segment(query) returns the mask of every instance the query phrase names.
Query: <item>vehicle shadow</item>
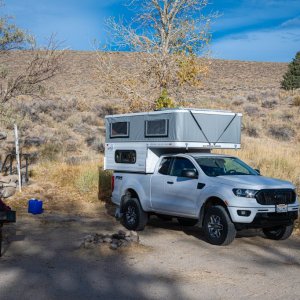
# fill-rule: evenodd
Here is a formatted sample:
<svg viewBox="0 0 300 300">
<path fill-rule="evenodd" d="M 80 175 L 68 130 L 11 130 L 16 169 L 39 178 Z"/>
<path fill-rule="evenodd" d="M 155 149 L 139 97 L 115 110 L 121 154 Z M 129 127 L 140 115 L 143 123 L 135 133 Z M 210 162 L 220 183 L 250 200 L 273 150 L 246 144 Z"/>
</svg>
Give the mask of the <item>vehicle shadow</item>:
<svg viewBox="0 0 300 300">
<path fill-rule="evenodd" d="M 154 216 L 151 216 L 147 224 L 149 234 L 153 233 L 153 235 L 157 231 L 152 229 L 163 229 L 171 231 L 182 232 L 189 236 L 192 236 L 200 240 L 205 241 L 206 241 L 205 238 L 203 230 L 201 228 L 194 226 L 183 226 L 178 223 L 175 217 L 171 220 L 163 220 L 158 217 Z"/>
</svg>

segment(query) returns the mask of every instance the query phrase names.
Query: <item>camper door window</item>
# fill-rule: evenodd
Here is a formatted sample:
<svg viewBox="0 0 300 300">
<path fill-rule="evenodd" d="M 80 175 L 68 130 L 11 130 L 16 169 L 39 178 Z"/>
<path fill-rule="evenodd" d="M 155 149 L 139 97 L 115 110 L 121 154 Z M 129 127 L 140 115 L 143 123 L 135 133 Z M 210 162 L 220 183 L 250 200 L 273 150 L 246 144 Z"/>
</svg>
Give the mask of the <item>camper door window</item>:
<svg viewBox="0 0 300 300">
<path fill-rule="evenodd" d="M 166 119 L 161 119 L 157 120 L 149 120 L 145 121 L 145 137 L 167 137 L 168 135 L 168 120 Z"/>
<path fill-rule="evenodd" d="M 117 122 L 109 124 L 111 125 L 110 130 L 110 136 L 111 138 L 122 137 L 129 137 L 129 122 Z"/>
</svg>

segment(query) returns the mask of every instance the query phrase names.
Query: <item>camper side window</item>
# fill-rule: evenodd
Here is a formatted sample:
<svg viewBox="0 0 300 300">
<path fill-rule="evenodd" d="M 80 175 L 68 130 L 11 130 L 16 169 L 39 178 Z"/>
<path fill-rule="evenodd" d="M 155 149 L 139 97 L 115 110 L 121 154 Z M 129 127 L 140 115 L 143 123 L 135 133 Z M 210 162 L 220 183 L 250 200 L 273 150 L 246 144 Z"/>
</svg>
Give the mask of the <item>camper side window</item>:
<svg viewBox="0 0 300 300">
<path fill-rule="evenodd" d="M 136 151 L 134 150 L 116 150 L 115 155 L 115 162 L 117 163 L 134 164 L 136 163 Z"/>
<path fill-rule="evenodd" d="M 168 120 L 166 119 L 160 119 L 158 120 L 149 120 L 145 121 L 145 137 L 157 137 L 155 136 L 162 137 L 167 137 L 168 135 Z"/>
<path fill-rule="evenodd" d="M 129 122 L 114 122 L 116 123 L 111 123 L 110 132 L 110 136 L 111 138 L 118 137 L 129 137 Z"/>
</svg>

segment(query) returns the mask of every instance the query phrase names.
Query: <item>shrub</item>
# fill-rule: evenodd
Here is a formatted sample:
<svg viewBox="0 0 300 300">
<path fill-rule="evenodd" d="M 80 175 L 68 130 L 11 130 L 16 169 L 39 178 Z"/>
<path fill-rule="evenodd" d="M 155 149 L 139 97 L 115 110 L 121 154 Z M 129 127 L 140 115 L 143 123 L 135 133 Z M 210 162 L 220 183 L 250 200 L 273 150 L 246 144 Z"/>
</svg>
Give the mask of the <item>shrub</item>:
<svg viewBox="0 0 300 300">
<path fill-rule="evenodd" d="M 169 97 L 167 89 L 163 89 L 161 95 L 155 102 L 155 109 L 157 110 L 165 108 L 174 108 L 175 106 L 174 101 Z"/>
<path fill-rule="evenodd" d="M 271 136 L 279 140 L 286 141 L 290 141 L 295 135 L 295 131 L 291 128 L 286 126 L 280 125 L 271 125 L 268 131 Z"/>
<path fill-rule="evenodd" d="M 96 111 L 98 117 L 103 118 L 107 115 L 110 115 L 122 113 L 122 108 L 116 105 L 108 104 L 101 105 L 97 104 L 95 107 L 95 111 Z"/>
<path fill-rule="evenodd" d="M 259 115 L 259 109 L 255 106 L 246 106 L 244 109 L 245 113 L 249 115 L 250 116 L 255 116 Z"/>
<path fill-rule="evenodd" d="M 95 114 L 91 113 L 83 113 L 82 116 L 82 122 L 83 122 L 91 126 L 99 126 L 99 119 Z"/>
<path fill-rule="evenodd" d="M 261 106 L 264 108 L 266 108 L 271 109 L 275 107 L 278 103 L 276 100 L 265 100 L 263 101 Z"/>
<path fill-rule="evenodd" d="M 232 104 L 232 105 L 237 106 L 241 106 L 244 102 L 244 100 L 242 99 L 237 99 L 233 101 Z"/>
<path fill-rule="evenodd" d="M 295 96 L 293 100 L 293 105 L 296 106 L 300 107 L 300 96 Z"/>
<path fill-rule="evenodd" d="M 285 111 L 287 112 L 283 112 L 281 116 L 281 119 L 285 121 L 291 121 L 294 117 L 294 115 L 289 112 Z"/>
<path fill-rule="evenodd" d="M 107 201 L 110 199 L 111 193 L 111 180 L 112 172 L 110 171 L 99 169 L 99 177 L 98 194 L 98 198 L 103 201 Z"/>
<path fill-rule="evenodd" d="M 46 143 L 42 148 L 40 152 L 40 157 L 44 160 L 54 161 L 57 160 L 59 155 L 62 151 L 62 145 L 59 143 Z"/>
<path fill-rule="evenodd" d="M 250 94 L 249 96 L 248 94 L 247 100 L 250 102 L 258 102 L 259 98 L 258 96 L 254 94 Z"/>
<path fill-rule="evenodd" d="M 254 122 L 250 120 L 246 120 L 242 125 L 242 131 L 247 135 L 251 137 L 259 137 L 259 129 L 255 124 Z"/>
</svg>

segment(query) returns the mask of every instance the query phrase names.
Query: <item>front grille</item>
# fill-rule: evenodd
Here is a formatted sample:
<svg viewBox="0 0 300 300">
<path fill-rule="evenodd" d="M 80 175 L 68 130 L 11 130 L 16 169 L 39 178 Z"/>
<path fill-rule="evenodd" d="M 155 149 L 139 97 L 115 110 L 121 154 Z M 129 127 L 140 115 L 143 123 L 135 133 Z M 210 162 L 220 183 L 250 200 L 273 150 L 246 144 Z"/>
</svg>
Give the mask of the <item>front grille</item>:
<svg viewBox="0 0 300 300">
<path fill-rule="evenodd" d="M 266 190 L 261 190 L 257 193 L 255 197 L 258 203 L 262 205 L 267 205 L 286 204 L 291 204 L 295 202 L 296 198 L 296 194 L 294 190 L 290 189 L 264 189 Z"/>
</svg>

